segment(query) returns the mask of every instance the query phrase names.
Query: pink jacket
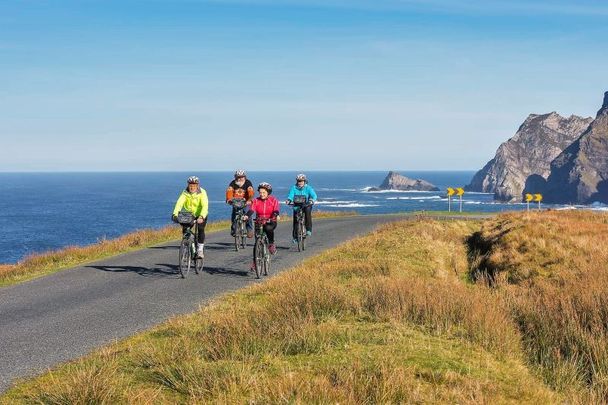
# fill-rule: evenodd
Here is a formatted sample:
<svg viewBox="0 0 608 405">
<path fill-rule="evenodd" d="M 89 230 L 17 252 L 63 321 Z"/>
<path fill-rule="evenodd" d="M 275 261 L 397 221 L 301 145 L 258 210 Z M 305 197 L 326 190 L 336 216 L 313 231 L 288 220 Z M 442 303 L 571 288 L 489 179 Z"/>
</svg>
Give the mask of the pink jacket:
<svg viewBox="0 0 608 405">
<path fill-rule="evenodd" d="M 255 212 L 258 219 L 269 219 L 275 217 L 279 214 L 280 210 L 279 201 L 273 196 L 269 196 L 264 200 L 258 197 L 254 199 L 247 214 L 250 216 Z"/>
</svg>

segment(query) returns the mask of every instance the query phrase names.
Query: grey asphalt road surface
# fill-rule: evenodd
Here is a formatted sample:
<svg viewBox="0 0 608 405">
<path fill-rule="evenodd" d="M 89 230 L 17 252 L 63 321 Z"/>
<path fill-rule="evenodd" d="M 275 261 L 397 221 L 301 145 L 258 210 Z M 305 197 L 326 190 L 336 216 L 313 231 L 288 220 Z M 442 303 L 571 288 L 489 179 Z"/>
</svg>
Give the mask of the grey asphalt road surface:
<svg viewBox="0 0 608 405">
<path fill-rule="evenodd" d="M 187 279 L 181 279 L 177 267 L 178 241 L 121 255 L 13 286 L 0 288 L 0 392 L 6 390 L 16 379 L 38 374 L 57 364 L 79 357 L 100 346 L 149 328 L 174 315 L 192 312 L 201 304 L 219 294 L 240 288 L 259 281 L 248 270 L 252 260 L 251 242 L 246 250 L 235 252 L 231 236 L 226 231 L 211 234 L 207 237 L 204 272 L 197 276 L 192 271 Z M 371 231 L 382 223 L 402 219 L 402 216 L 359 216 L 315 221 L 314 235 L 309 239 L 307 250 L 301 253 L 291 244 L 291 218 L 281 222 L 276 230 L 277 253 L 272 260 L 272 274 L 291 267 L 304 259 L 351 238 Z"/>
</svg>

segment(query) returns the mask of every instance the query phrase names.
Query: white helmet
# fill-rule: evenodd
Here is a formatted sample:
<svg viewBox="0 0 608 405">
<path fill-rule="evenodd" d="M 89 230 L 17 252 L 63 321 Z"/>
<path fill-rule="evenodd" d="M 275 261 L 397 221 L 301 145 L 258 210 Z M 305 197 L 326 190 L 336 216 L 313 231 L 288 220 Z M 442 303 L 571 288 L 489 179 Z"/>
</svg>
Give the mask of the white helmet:
<svg viewBox="0 0 608 405">
<path fill-rule="evenodd" d="M 199 178 L 196 176 L 190 176 L 187 181 L 188 184 L 199 184 Z"/>
<path fill-rule="evenodd" d="M 268 193 L 268 194 L 272 194 L 272 188 L 271 184 L 270 184 L 266 182 L 263 182 L 259 184 L 257 189 L 258 191 L 262 188 L 266 189 Z"/>
<path fill-rule="evenodd" d="M 234 176 L 235 178 L 242 177 L 246 177 L 246 171 L 244 170 L 240 169 L 235 171 Z"/>
<path fill-rule="evenodd" d="M 296 182 L 299 181 L 303 181 L 307 182 L 307 178 L 305 174 L 301 173 L 296 176 Z"/>
</svg>

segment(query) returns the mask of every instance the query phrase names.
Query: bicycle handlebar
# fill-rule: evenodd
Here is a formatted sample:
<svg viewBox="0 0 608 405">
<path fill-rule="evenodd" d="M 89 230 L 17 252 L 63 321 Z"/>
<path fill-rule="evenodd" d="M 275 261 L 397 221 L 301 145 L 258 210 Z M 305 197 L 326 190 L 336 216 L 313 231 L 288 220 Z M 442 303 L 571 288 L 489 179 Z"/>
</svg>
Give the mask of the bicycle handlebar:
<svg viewBox="0 0 608 405">
<path fill-rule="evenodd" d="M 271 223 L 276 222 L 276 219 L 274 220 L 270 218 L 260 219 L 262 218 L 257 218 L 254 220 L 255 224 L 262 225 L 266 224 L 267 223 Z"/>
<path fill-rule="evenodd" d="M 297 203 L 297 204 L 292 201 L 288 203 L 287 204 L 287 205 L 292 206 L 298 206 L 305 207 L 314 205 L 314 202 L 301 203 Z"/>
</svg>

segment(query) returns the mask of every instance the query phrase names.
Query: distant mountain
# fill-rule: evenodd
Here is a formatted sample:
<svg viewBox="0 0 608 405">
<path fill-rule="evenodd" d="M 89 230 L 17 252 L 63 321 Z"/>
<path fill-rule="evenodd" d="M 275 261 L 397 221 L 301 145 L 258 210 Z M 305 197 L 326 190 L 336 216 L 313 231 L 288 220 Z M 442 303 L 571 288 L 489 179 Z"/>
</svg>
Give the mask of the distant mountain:
<svg viewBox="0 0 608 405">
<path fill-rule="evenodd" d="M 439 188 L 424 180 L 418 179 L 411 179 L 396 172 L 390 171 L 380 186 L 375 188 L 371 188 L 370 191 L 390 190 L 411 191 L 439 191 Z"/>
<path fill-rule="evenodd" d="M 475 174 L 470 184 L 464 188 L 469 191 L 494 193 L 495 200 L 516 202 L 521 201 L 527 181 L 532 175 L 533 180 L 541 179 L 543 182 L 549 175 L 552 161 L 565 149 L 575 141 L 586 130 L 593 119 L 589 117 L 585 118 L 573 115 L 567 118 L 561 116 L 555 112 L 541 115 L 530 114 L 512 138 L 500 145 L 494 158 Z"/>
<path fill-rule="evenodd" d="M 595 119 L 584 133 L 552 162 L 550 174 L 544 186 L 544 201 L 558 203 L 571 203 L 588 204 L 594 202 L 608 203 L 608 92 L 605 91 L 603 103 Z"/>
</svg>

